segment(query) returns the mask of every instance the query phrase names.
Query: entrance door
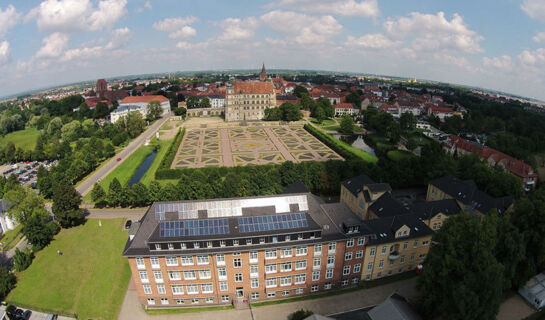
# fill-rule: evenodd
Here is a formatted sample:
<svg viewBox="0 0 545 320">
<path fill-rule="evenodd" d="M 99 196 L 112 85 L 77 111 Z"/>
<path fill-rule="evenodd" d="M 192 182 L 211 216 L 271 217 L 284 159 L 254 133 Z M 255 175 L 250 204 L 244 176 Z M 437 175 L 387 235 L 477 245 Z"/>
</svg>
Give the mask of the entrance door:
<svg viewBox="0 0 545 320">
<path fill-rule="evenodd" d="M 238 298 L 243 298 L 244 296 L 244 292 L 243 288 L 236 288 L 236 294 Z"/>
</svg>

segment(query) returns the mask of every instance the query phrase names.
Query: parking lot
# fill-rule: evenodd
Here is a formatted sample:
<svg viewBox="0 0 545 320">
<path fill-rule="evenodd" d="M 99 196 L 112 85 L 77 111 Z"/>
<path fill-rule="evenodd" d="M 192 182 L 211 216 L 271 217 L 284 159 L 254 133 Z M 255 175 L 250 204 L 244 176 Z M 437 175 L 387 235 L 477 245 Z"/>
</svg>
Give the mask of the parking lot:
<svg viewBox="0 0 545 320">
<path fill-rule="evenodd" d="M 46 320 L 48 315 L 47 313 L 43 313 L 35 311 L 32 311 L 32 313 L 29 319 L 30 320 Z M 2 316 L 0 319 L 4 319 L 5 317 L 7 320 L 7 316 L 5 316 L 5 306 L 1 306 L 0 309 L 0 313 Z M 72 318 L 63 316 L 57 316 L 56 320 L 72 320 L 76 318 Z M 23 311 L 27 309 L 22 309 Z"/>
<path fill-rule="evenodd" d="M 37 172 L 40 165 L 43 165 L 47 170 L 52 166 L 57 164 L 57 160 L 51 162 L 49 161 L 45 161 L 21 162 L 13 164 L 8 164 L 0 166 L 0 171 L 3 176 L 7 179 L 11 174 L 15 175 L 18 179 L 19 183 L 23 185 L 28 184 L 35 189 L 37 177 Z"/>
</svg>

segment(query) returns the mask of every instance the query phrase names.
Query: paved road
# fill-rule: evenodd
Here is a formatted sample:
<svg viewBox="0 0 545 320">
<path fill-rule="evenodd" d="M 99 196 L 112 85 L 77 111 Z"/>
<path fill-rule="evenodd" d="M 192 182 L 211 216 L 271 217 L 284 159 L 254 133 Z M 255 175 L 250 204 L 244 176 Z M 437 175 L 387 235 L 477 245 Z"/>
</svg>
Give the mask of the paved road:
<svg viewBox="0 0 545 320">
<path fill-rule="evenodd" d="M 87 218 L 104 219 L 127 218 L 133 220 L 138 220 L 143 217 L 143 216 L 148 209 L 148 207 L 144 208 L 124 209 L 123 208 L 119 209 L 100 209 L 92 208 L 86 209 L 87 214 Z"/>
<path fill-rule="evenodd" d="M 152 137 L 163 124 L 169 120 L 170 116 L 166 116 L 166 117 L 158 120 L 145 131 L 132 141 L 120 152 L 113 157 L 103 166 L 94 172 L 75 189 L 83 196 L 90 192 L 95 182 L 105 177 L 120 164 L 124 161 L 148 139 Z M 116 158 L 121 158 L 122 160 L 118 162 Z"/>
</svg>

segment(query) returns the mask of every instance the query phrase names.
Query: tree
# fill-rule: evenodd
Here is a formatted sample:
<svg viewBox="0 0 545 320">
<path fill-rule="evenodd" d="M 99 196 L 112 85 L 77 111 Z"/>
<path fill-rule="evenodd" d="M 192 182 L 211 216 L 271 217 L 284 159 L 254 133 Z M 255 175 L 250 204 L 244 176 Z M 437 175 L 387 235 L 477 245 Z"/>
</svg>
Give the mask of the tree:
<svg viewBox="0 0 545 320">
<path fill-rule="evenodd" d="M 27 248 L 26 248 L 22 251 L 20 251 L 17 247 L 13 258 L 14 260 L 14 267 L 17 272 L 20 272 L 26 270 L 31 264 L 34 257 L 33 253 Z"/>
<path fill-rule="evenodd" d="M 63 125 L 63 123 L 60 117 L 56 117 L 52 119 L 51 120 L 48 125 L 47 129 L 47 133 L 49 137 L 60 137 L 61 131 L 61 129 Z"/>
<path fill-rule="evenodd" d="M 291 320 L 303 320 L 312 315 L 313 315 L 313 312 L 309 310 L 301 309 L 291 314 L 289 318 Z"/>
<path fill-rule="evenodd" d="M 44 219 L 40 217 L 36 216 L 31 216 L 23 226 L 21 231 L 25 237 L 33 246 L 33 250 L 37 251 L 42 249 L 47 246 L 58 232 L 60 228 L 55 222 L 51 221 L 46 223 Z"/>
<path fill-rule="evenodd" d="M 412 112 L 404 112 L 400 117 L 400 121 L 399 121 L 401 129 L 404 131 L 410 130 L 415 128 L 417 121 L 415 117 Z"/>
<path fill-rule="evenodd" d="M 418 288 L 420 292 L 425 292 L 421 305 L 424 312 L 432 318 L 438 317 L 458 320 L 491 320 L 495 318 L 498 311 L 502 293 L 503 281 L 497 281 L 503 279 L 503 266 L 495 259 L 493 252 L 496 245 L 495 230 L 488 226 L 484 226 L 476 219 L 466 214 L 459 214 L 448 219 L 433 239 L 436 244 L 430 250 L 425 265 L 423 274 L 418 280 Z"/>
<path fill-rule="evenodd" d="M 342 119 L 340 125 L 340 131 L 343 133 L 348 134 L 352 134 L 353 132 L 354 121 L 352 117 L 349 115 L 345 115 Z"/>
<path fill-rule="evenodd" d="M 182 107 L 178 107 L 174 109 L 173 108 L 175 116 L 180 116 L 185 117 L 187 111 L 186 108 Z"/>
<path fill-rule="evenodd" d="M 302 98 L 303 94 L 307 94 L 308 97 L 308 90 L 304 87 L 298 85 L 294 88 L 293 92 L 297 97 Z"/>
<path fill-rule="evenodd" d="M 316 102 L 312 99 L 311 99 L 307 93 L 303 93 L 300 102 L 302 109 L 306 110 L 310 110 L 312 112 L 316 106 Z"/>
<path fill-rule="evenodd" d="M 99 207 L 104 205 L 106 201 L 106 193 L 102 187 L 99 183 L 95 183 L 91 192 L 91 197 L 96 206 L 100 206 Z"/>
<path fill-rule="evenodd" d="M 191 96 L 186 99 L 186 105 L 188 109 L 199 108 L 200 106 L 200 104 L 198 96 Z"/>
<path fill-rule="evenodd" d="M 161 107 L 160 103 L 157 101 L 150 101 L 152 102 L 148 103 L 147 108 L 146 118 L 148 121 L 152 121 L 157 119 L 161 117 L 163 110 Z"/>
<path fill-rule="evenodd" d="M 16 278 L 14 274 L 10 273 L 8 269 L 2 266 L 0 266 L 0 299 L 5 299 L 10 291 L 15 287 L 16 282 Z"/>
<path fill-rule="evenodd" d="M 324 111 L 325 115 L 329 118 L 333 118 L 335 116 L 335 112 L 334 108 L 331 103 L 331 102 L 328 98 L 322 97 L 318 99 L 318 101 L 317 105 L 321 106 Z"/>
<path fill-rule="evenodd" d="M 79 207 L 82 201 L 81 196 L 74 187 L 74 186 L 66 184 L 59 185 L 54 191 L 52 198 L 53 203 L 52 207 L 52 211 L 56 219 L 63 228 L 68 228 L 82 224 L 85 220 L 83 212 Z"/>
<path fill-rule="evenodd" d="M 125 116 L 121 116 L 116 123 L 117 126 L 124 129 L 129 136 L 133 138 L 139 135 L 145 129 L 146 123 L 142 116 L 140 112 L 136 111 L 132 111 Z M 124 142 L 126 140 L 126 139 L 122 141 Z"/>
<path fill-rule="evenodd" d="M 302 116 L 302 115 L 298 106 L 294 104 L 289 102 L 285 102 L 279 107 L 282 111 L 283 116 L 282 117 L 284 121 L 296 121 L 301 120 Z"/>
<path fill-rule="evenodd" d="M 61 128 L 61 137 L 64 141 L 71 142 L 72 142 L 78 139 L 82 136 L 82 127 L 80 121 L 76 120 L 73 120 L 73 121 L 66 124 Z"/>
<path fill-rule="evenodd" d="M 5 194 L 8 203 L 12 206 L 8 211 L 8 216 L 14 219 L 21 224 L 25 224 L 28 219 L 34 216 L 40 217 L 42 220 L 50 215 L 45 208 L 45 201 L 43 197 L 35 192 L 27 186 L 16 185 Z M 8 182 L 6 186 L 10 183 Z"/>
<path fill-rule="evenodd" d="M 110 113 L 110 111 L 107 104 L 103 102 L 98 102 L 95 107 L 93 115 L 93 118 L 97 119 L 104 118 Z"/>
<path fill-rule="evenodd" d="M 353 91 L 352 91 L 345 97 L 345 101 L 348 103 L 352 103 L 355 104 L 358 108 L 361 107 L 361 100 L 360 96 L 357 92 Z"/>
<path fill-rule="evenodd" d="M 319 122 L 317 123 L 322 123 L 326 118 L 325 112 L 321 106 L 317 106 L 315 109 L 314 116 L 313 114 L 314 118 Z"/>
<path fill-rule="evenodd" d="M 84 102 L 79 106 L 78 111 L 78 117 L 82 119 L 84 119 L 90 117 L 92 112 L 91 111 L 91 110 L 87 104 L 87 103 Z"/>
<path fill-rule="evenodd" d="M 132 190 L 134 198 L 132 204 L 133 206 L 142 207 L 150 204 L 150 197 L 148 189 L 143 183 L 139 182 L 140 183 L 137 183 L 132 186 Z"/>
<path fill-rule="evenodd" d="M 114 207 L 118 206 L 120 204 L 121 198 L 120 200 L 120 195 L 122 191 L 122 187 L 118 179 L 114 178 L 110 184 L 107 198 L 109 206 Z"/>
<path fill-rule="evenodd" d="M 200 100 L 199 105 L 199 107 L 202 108 L 210 108 L 211 106 L 210 99 L 208 97 L 204 97 Z"/>
</svg>

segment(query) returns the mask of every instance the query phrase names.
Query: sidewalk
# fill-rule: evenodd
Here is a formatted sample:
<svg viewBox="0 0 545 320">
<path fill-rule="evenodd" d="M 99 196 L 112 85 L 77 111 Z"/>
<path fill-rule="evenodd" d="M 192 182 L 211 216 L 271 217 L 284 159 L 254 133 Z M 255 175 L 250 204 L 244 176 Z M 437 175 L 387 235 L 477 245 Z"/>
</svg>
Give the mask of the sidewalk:
<svg viewBox="0 0 545 320">
<path fill-rule="evenodd" d="M 409 299 L 417 297 L 416 282 L 416 278 L 397 282 L 373 288 L 360 290 L 340 295 L 316 299 L 258 307 L 253 308 L 254 320 L 282 320 L 287 319 L 290 314 L 300 309 L 307 309 L 323 315 L 327 315 L 375 305 L 381 302 L 396 291 Z M 194 313 L 175 314 L 151 316 L 146 314 L 139 303 L 132 279 L 128 289 L 120 311 L 119 320 L 141 320 L 145 319 L 162 320 L 180 319 L 181 318 L 189 320 L 212 320 L 220 318 L 223 320 L 252 320 L 251 314 L 249 310 L 237 310 L 209 311 Z"/>
</svg>

